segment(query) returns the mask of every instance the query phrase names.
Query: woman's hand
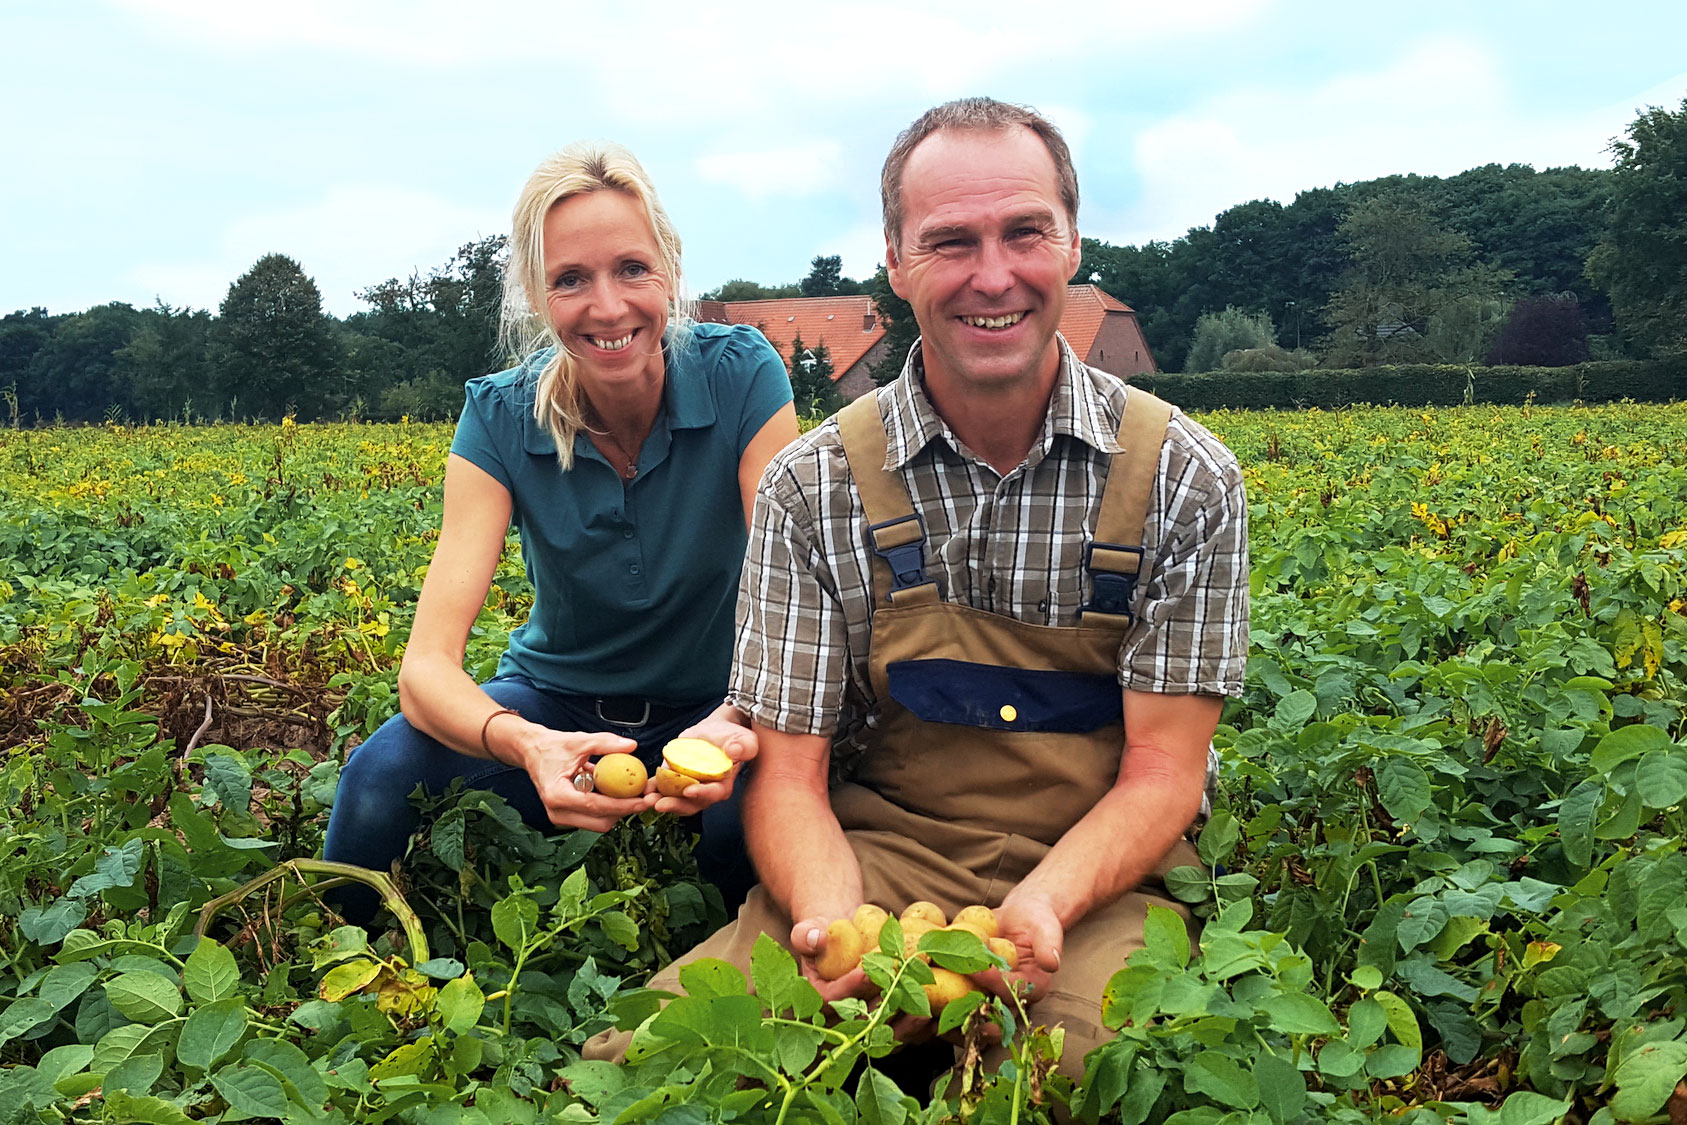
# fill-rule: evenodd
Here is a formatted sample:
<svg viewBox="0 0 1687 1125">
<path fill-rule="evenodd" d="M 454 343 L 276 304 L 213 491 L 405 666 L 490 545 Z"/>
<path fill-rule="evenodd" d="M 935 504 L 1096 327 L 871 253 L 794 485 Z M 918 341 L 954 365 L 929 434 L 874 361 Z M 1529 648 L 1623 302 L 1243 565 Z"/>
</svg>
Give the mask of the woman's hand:
<svg viewBox="0 0 1687 1125">
<path fill-rule="evenodd" d="M 729 705 L 724 705 L 701 722 L 683 731 L 679 737 L 699 738 L 720 747 L 734 763 L 733 769 L 724 780 L 713 782 L 699 782 L 689 787 L 683 797 L 659 797 L 654 806 L 657 811 L 685 816 L 695 815 L 707 807 L 730 798 L 742 766 L 756 757 L 759 747 L 754 732 L 737 719 L 742 719 L 740 713 Z"/>
<path fill-rule="evenodd" d="M 552 823 L 559 827 L 583 828 L 601 832 L 608 831 L 622 817 L 654 807 L 656 797 L 652 792 L 631 798 L 612 798 L 596 792 L 584 793 L 577 788 L 573 779 L 597 757 L 609 753 L 634 753 L 638 746 L 633 740 L 604 732 L 555 731 L 530 722 L 520 741 L 520 760 L 530 777 Z"/>
</svg>

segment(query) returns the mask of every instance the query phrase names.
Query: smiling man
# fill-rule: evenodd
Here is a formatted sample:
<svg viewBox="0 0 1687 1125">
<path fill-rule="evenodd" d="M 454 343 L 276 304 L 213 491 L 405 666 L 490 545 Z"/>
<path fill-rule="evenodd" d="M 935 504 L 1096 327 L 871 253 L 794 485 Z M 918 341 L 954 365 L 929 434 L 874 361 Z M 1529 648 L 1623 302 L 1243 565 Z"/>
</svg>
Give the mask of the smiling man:
<svg viewBox="0 0 1687 1125">
<path fill-rule="evenodd" d="M 732 701 L 751 717 L 760 748 L 742 811 L 760 882 L 736 922 L 687 957 L 717 956 L 745 965 L 761 931 L 786 944 L 827 999 L 872 991 L 859 969 L 832 981 L 815 972 L 827 925 L 871 901 L 895 913 L 923 898 L 952 913 L 970 903 L 990 905 L 1019 953 L 1019 971 L 987 984 L 1025 990 L 1036 1022 L 1065 1026 L 1063 1069 L 1077 1077 L 1086 1052 L 1110 1037 L 1099 1018 L 1104 985 L 1138 946 L 1150 902 L 1174 908 L 1158 879 L 1167 868 L 1197 861 L 1184 835 L 1201 811 L 1223 696 L 1240 694 L 1248 640 L 1246 508 L 1237 461 L 1211 434 L 1173 408 L 1081 362 L 1057 333 L 1068 282 L 1080 263 L 1077 178 L 1060 132 L 1033 111 L 978 97 L 933 108 L 898 138 L 885 164 L 882 186 L 890 283 L 912 305 L 921 333 L 899 379 L 847 407 L 774 458 L 761 482 L 741 585 Z M 652 983 L 672 987 L 673 968 Z"/>
</svg>

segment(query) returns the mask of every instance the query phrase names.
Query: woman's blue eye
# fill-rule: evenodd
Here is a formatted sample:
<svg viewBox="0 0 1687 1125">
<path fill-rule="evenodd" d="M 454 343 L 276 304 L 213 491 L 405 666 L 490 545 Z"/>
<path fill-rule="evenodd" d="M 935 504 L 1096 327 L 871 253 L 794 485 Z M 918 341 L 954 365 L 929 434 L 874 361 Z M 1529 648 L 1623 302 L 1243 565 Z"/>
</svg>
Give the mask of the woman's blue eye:
<svg viewBox="0 0 1687 1125">
<path fill-rule="evenodd" d="M 553 287 L 559 289 L 573 288 L 580 283 L 579 275 L 571 272 L 559 276 L 554 283 Z"/>
</svg>

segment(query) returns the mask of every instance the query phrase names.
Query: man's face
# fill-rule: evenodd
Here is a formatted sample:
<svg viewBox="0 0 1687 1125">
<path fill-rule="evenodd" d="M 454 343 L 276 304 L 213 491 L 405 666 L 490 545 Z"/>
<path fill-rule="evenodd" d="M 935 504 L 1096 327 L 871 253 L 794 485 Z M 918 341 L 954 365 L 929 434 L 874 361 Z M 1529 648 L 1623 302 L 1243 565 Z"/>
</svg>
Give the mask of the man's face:
<svg viewBox="0 0 1687 1125">
<path fill-rule="evenodd" d="M 901 251 L 887 246 L 887 265 L 892 288 L 912 306 L 920 329 L 928 386 L 935 390 L 1006 390 L 1052 378 L 1059 360 L 1054 338 L 1063 311 L 1067 284 L 1080 263 L 1080 238 L 1061 201 L 1054 162 L 1040 138 L 1026 127 L 1005 129 L 941 130 L 922 141 L 911 153 L 903 173 L 904 216 Z"/>
</svg>

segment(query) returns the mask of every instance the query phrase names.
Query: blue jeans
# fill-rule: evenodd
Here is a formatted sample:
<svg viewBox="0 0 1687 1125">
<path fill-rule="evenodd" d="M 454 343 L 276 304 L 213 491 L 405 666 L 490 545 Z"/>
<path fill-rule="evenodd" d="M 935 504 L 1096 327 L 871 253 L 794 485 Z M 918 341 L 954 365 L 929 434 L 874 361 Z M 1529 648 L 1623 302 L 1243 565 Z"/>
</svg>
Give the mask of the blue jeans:
<svg viewBox="0 0 1687 1125">
<path fill-rule="evenodd" d="M 524 770 L 456 752 L 415 728 L 401 713 L 392 717 L 351 753 L 342 771 L 324 845 L 324 858 L 385 872 L 404 854 L 409 839 L 419 825 L 419 813 L 408 797 L 419 783 L 430 793 L 441 793 L 457 778 L 468 788 L 495 791 L 535 829 L 554 831 L 529 775 Z M 662 747 L 683 730 L 705 718 L 719 704 L 703 703 L 694 711 L 659 724 L 629 725 L 607 720 L 579 698 L 553 694 L 519 675 L 497 677 L 482 687 L 491 698 L 530 721 L 556 730 L 604 731 L 636 740 L 637 754 L 652 771 L 660 764 Z M 695 852 L 702 877 L 720 888 L 731 916 L 756 880 L 744 846 L 737 792 L 691 820 L 701 837 Z M 360 885 L 345 888 L 337 898 L 348 920 L 367 924 L 378 908 L 378 896 Z"/>
</svg>

